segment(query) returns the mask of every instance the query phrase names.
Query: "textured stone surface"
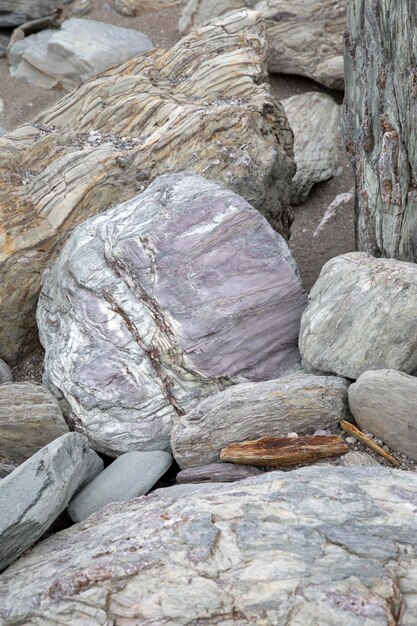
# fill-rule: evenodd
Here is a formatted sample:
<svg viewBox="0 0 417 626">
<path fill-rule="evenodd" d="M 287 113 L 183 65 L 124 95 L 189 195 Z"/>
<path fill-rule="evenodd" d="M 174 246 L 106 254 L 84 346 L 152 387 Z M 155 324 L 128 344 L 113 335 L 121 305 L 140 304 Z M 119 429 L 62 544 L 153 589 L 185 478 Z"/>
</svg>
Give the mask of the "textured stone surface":
<svg viewBox="0 0 417 626">
<path fill-rule="evenodd" d="M 309 304 L 302 317 L 299 343 L 304 366 L 309 369 L 336 373 L 356 380 L 365 370 L 390 368 L 410 373 L 417 371 L 417 331 L 415 309 L 417 298 L 417 268 L 414 264 L 388 259 L 376 259 L 360 251 L 339 256 L 326 263 L 309 295 Z"/>
<path fill-rule="evenodd" d="M 131 17 L 140 15 L 145 11 L 150 11 L 169 6 L 179 4 L 183 0 L 114 0 L 113 5 L 116 11 L 122 15 Z M 242 7 L 242 3 L 237 7 L 238 8 Z"/>
<path fill-rule="evenodd" d="M 224 184 L 263 211 L 272 224 L 284 233 L 288 232 L 290 182 L 295 170 L 292 154 L 292 133 L 283 109 L 271 95 L 266 72 L 266 43 L 264 25 L 258 12 L 242 11 L 196 31 L 176 44 L 170 51 L 156 51 L 145 57 L 139 57 L 88 82 L 44 113 L 32 124 L 21 127 L 0 140 L 0 320 L 0 356 L 12 365 L 22 352 L 33 348 L 37 333 L 34 313 L 43 269 L 50 264 L 71 228 L 92 215 L 135 196 L 160 174 L 187 169 Z"/>
<path fill-rule="evenodd" d="M 6 362 L 1 359 L 0 360 L 0 384 L 9 383 L 13 381 L 13 373 L 11 369 Z"/>
<path fill-rule="evenodd" d="M 330 88 L 343 89 L 343 67 L 342 42 L 346 21 L 346 0 L 189 0 L 185 7 L 179 23 L 180 32 L 187 32 L 191 27 L 214 17 L 239 8 L 243 5 L 261 12 L 267 24 L 269 44 L 268 65 L 269 71 L 287 74 L 298 74 L 309 77 Z"/>
<path fill-rule="evenodd" d="M 374 371 L 365 371 L 349 389 L 349 403 L 350 409 L 358 425 L 363 431 L 371 433 L 390 447 L 394 451 L 405 454 L 417 462 L 417 379 L 401 372 L 389 369 Z"/>
<path fill-rule="evenodd" d="M 179 472 L 176 477 L 176 482 L 182 484 L 186 483 L 223 482 L 232 482 L 260 474 L 262 471 L 255 467 L 234 465 L 233 463 L 214 463 L 203 466 L 187 468 Z"/>
<path fill-rule="evenodd" d="M 96 75 L 114 65 L 118 65 L 154 47 L 151 40 L 141 32 L 92 20 L 72 18 L 63 22 L 60 30 L 47 29 L 18 41 L 11 46 L 8 52 L 8 58 L 10 65 L 10 72 L 13 77 L 24 79 L 34 86 L 47 88 L 62 87 L 69 90 L 78 86 L 89 78 Z"/>
<path fill-rule="evenodd" d="M 348 26 L 345 45 L 346 90 L 344 104 L 344 123 L 347 146 L 355 169 L 357 192 L 356 219 L 358 248 L 376 256 L 391 257 L 413 262 L 417 261 L 417 161 L 416 157 L 417 129 L 415 122 L 415 108 L 417 72 L 415 60 L 417 53 L 417 6 L 414 0 L 372 0 L 353 0 L 348 3 Z"/>
<path fill-rule="evenodd" d="M 39 538 L 65 508 L 72 495 L 84 480 L 89 466 L 89 454 L 88 441 L 79 433 L 67 433 L 44 447 L 0 482 L 0 570 L 3 569 Z"/>
<path fill-rule="evenodd" d="M 45 352 L 45 383 L 63 395 L 78 429 L 86 434 L 95 448 L 114 456 L 132 450 L 163 450 L 169 447 L 172 420 L 187 411 L 201 399 L 218 391 L 233 382 L 274 378 L 283 372 L 299 358 L 297 343 L 301 315 L 306 301 L 294 262 L 285 240 L 273 230 L 261 214 L 236 194 L 190 172 L 159 177 L 145 192 L 134 199 L 86 222 L 75 230 L 51 270 L 45 275 L 38 308 L 38 323 Z"/>
<path fill-rule="evenodd" d="M 146 494 L 171 466 L 173 459 L 169 453 L 162 451 L 154 451 L 150 452 L 132 452 L 122 455 L 112 463 L 76 495 L 71 501 L 68 508 L 70 516 L 74 522 L 80 522 L 95 512 L 112 502 L 122 502 Z"/>
<path fill-rule="evenodd" d="M 347 415 L 347 381 L 333 376 L 317 376 L 303 373 L 259 383 L 247 383 L 234 386 L 203 401 L 191 412 L 177 419 L 171 438 L 171 443 L 175 458 L 181 468 L 211 463 L 219 459 L 220 450 L 231 443 L 248 440 L 264 436 L 284 436 L 294 431 L 300 434 L 311 434 L 316 429 L 334 426 Z"/>
<path fill-rule="evenodd" d="M 23 462 L 48 443 L 68 432 L 68 427 L 63 417 L 57 401 L 45 387 L 28 382 L 0 385 L 0 455 L 19 463 Z"/>
<path fill-rule="evenodd" d="M 417 477 L 415 473 L 377 468 L 326 467 L 307 467 L 293 472 L 274 472 L 219 488 L 174 499 L 149 496 L 122 504 L 111 505 L 89 519 L 42 542 L 0 576 L 0 623 L 5 626 L 77 623 L 92 626 L 119 624 L 126 626 L 170 624 L 178 626 L 210 625 L 315 626 L 325 624 L 343 626 L 414 626 L 417 621 L 415 582 L 417 571 L 417 518 L 415 512 Z"/>
<path fill-rule="evenodd" d="M 347 467 L 357 467 L 380 466 L 377 460 L 369 454 L 364 452 L 357 451 L 353 451 L 346 454 L 342 456 L 339 462 L 339 465 Z"/>
<path fill-rule="evenodd" d="M 315 91 L 311 91 L 300 95 L 296 95 L 281 101 L 294 134 L 294 153 L 297 169 L 291 184 L 291 204 L 295 205 L 304 202 L 314 184 L 327 180 L 335 175 L 340 159 L 341 134 L 340 129 L 340 106 L 328 95 Z"/>
<path fill-rule="evenodd" d="M 57 0 L 0 0 L 0 28 L 11 28 L 32 20 L 40 18 L 53 13 L 57 5 Z"/>
<path fill-rule="evenodd" d="M 186 496 L 190 494 L 196 493 L 209 492 L 214 489 L 217 489 L 228 484 L 227 482 L 224 483 L 219 482 L 215 483 L 201 483 L 197 484 L 193 483 L 172 485 L 168 487 L 160 488 L 154 490 L 148 495 L 163 497 L 174 498 Z"/>
</svg>

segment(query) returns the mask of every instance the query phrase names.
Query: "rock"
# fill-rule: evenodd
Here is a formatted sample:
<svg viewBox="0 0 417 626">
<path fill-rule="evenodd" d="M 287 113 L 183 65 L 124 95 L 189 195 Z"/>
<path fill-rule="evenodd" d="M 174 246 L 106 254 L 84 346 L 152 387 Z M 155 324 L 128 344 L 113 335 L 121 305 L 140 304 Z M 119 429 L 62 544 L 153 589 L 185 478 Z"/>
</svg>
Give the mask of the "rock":
<svg viewBox="0 0 417 626">
<path fill-rule="evenodd" d="M 348 22 L 345 44 L 346 91 L 344 103 L 344 134 L 356 177 L 356 238 L 359 249 L 375 256 L 390 257 L 413 262 L 417 261 L 417 237 L 416 233 L 417 193 L 415 182 L 417 175 L 416 147 L 417 143 L 417 129 L 415 123 L 416 72 L 414 60 L 417 53 L 417 39 L 409 34 L 415 32 L 417 14 L 414 0 L 399 2 L 392 0 L 375 0 L 371 3 L 363 0 L 348 3 Z"/>
<path fill-rule="evenodd" d="M 4 128 L 0 127 L 0 137 L 3 136 L 9 132 L 9 131 Z"/>
<path fill-rule="evenodd" d="M 309 294 L 309 304 L 303 315 L 299 341 L 304 367 L 315 371 L 332 372 L 355 380 L 366 370 L 390 368 L 412 373 L 417 370 L 417 329 L 415 322 L 415 303 L 417 299 L 417 272 L 416 265 L 390 259 L 376 259 L 360 251 L 337 256 L 325 264 L 316 283 Z"/>
<path fill-rule="evenodd" d="M 50 271 L 45 274 L 38 309 L 38 325 L 45 352 L 45 384 L 64 396 L 68 416 L 89 439 L 94 448 L 112 456 L 133 450 L 163 450 L 169 448 L 172 421 L 186 412 L 200 400 L 234 382 L 274 378 L 282 373 L 298 359 L 297 344 L 301 314 L 305 305 L 305 297 L 293 258 L 284 239 L 273 230 L 261 214 L 233 192 L 191 173 L 180 173 L 157 178 L 143 194 L 94 218 L 77 227 Z"/>
<path fill-rule="evenodd" d="M 178 4 L 183 0 L 114 0 L 114 7 L 116 11 L 122 15 L 132 17 L 140 15 L 143 11 L 150 11 Z M 236 7 L 241 8 L 242 3 Z"/>
<path fill-rule="evenodd" d="M 0 28 L 5 28 L 9 29 L 29 21 L 46 16 L 54 12 L 57 7 L 57 0 L 1 0 L 0 5 Z"/>
<path fill-rule="evenodd" d="M 181 484 L 190 483 L 208 483 L 233 482 L 260 474 L 262 471 L 255 467 L 245 466 L 239 466 L 232 463 L 214 463 L 203 466 L 187 468 L 179 472 L 176 477 L 176 481 Z"/>
<path fill-rule="evenodd" d="M 11 460 L 6 458 L 0 458 L 0 478 L 4 478 L 5 477 L 14 471 L 18 466 L 18 464 Z"/>
<path fill-rule="evenodd" d="M 146 497 L 109 506 L 89 519 L 45 540 L 0 576 L 0 621 L 5 626 L 76 623 L 92 626 L 119 624 L 126 626 L 159 624 L 223 626 L 227 624 L 275 626 L 286 624 L 293 626 L 325 625 L 364 626 L 413 625 L 417 623 L 417 607 L 414 600 L 417 563 L 417 520 L 413 504 L 417 496 L 417 477 L 416 473 L 374 468 L 319 467 L 315 466 L 284 473 L 273 472 L 222 487 L 177 498 Z"/>
<path fill-rule="evenodd" d="M 349 389 L 349 403 L 350 409 L 359 427 L 367 432 L 371 432 L 374 436 L 380 439 L 393 450 L 407 455 L 412 460 L 417 461 L 417 379 L 401 372 L 389 369 L 383 369 L 376 371 L 365 371 Z"/>
<path fill-rule="evenodd" d="M 173 460 L 169 453 L 162 451 L 154 451 L 150 452 L 132 452 L 122 455 L 112 463 L 73 498 L 70 503 L 68 509 L 71 519 L 75 522 L 80 522 L 110 503 L 115 502 L 123 502 L 147 493 L 159 479 L 164 475 L 171 465 Z"/>
<path fill-rule="evenodd" d="M 220 487 L 229 485 L 226 483 L 219 482 L 215 483 L 186 484 L 179 484 L 168 487 L 163 488 L 159 488 L 153 491 L 150 495 L 154 496 L 175 498 L 189 495 L 189 494 L 209 492 L 214 489 L 218 489 Z"/>
<path fill-rule="evenodd" d="M 282 101 L 289 122 L 294 134 L 294 152 L 297 169 L 291 185 L 291 204 L 296 205 L 304 202 L 314 184 L 328 180 L 336 174 L 340 159 L 341 136 L 340 131 L 340 106 L 329 96 L 323 93 L 312 91 L 299 95 L 295 95 Z"/>
<path fill-rule="evenodd" d="M 349 452 L 340 458 L 339 465 L 347 467 L 356 467 L 358 468 L 372 466 L 376 466 L 381 467 L 377 460 L 369 454 L 364 452 L 355 451 L 353 452 Z"/>
<path fill-rule="evenodd" d="M 313 436 L 299 437 L 294 440 L 290 440 L 286 437 L 263 437 L 255 440 L 233 443 L 222 449 L 220 455 L 221 460 L 237 463 L 271 467 L 287 467 L 314 462 L 324 458 L 339 456 L 347 453 L 349 449 L 340 436 Z"/>
<path fill-rule="evenodd" d="M 67 433 L 50 443 L 21 465 L 12 473 L 0 481 L 0 570 L 4 569 L 40 537 L 64 509 L 75 491 L 85 478 L 88 466 L 89 450 L 87 441 L 80 433 Z"/>
<path fill-rule="evenodd" d="M 118 65 L 154 47 L 152 41 L 141 32 L 91 20 L 73 18 L 63 22 L 60 30 L 48 29 L 29 36 L 13 44 L 8 51 L 11 75 L 16 78 L 23 78 L 34 86 L 47 88 L 60 87 L 69 90 L 78 86 L 89 78 L 96 75 L 114 65 Z M 88 47 L 84 44 L 88 40 Z"/>
<path fill-rule="evenodd" d="M 71 9 L 71 14 L 79 16 L 81 16 L 85 15 L 89 13 L 91 9 L 91 0 L 77 0 L 72 4 Z"/>
<path fill-rule="evenodd" d="M 134 197 L 160 174 L 188 169 L 225 185 L 262 210 L 273 226 L 288 234 L 290 181 L 294 173 L 291 130 L 282 107 L 271 95 L 266 72 L 266 42 L 263 22 L 256 12 L 242 11 L 192 33 L 166 52 L 159 50 L 129 62 L 85 83 L 81 89 L 67 96 L 37 119 L 0 139 L 0 275 L 0 356 L 12 365 L 37 345 L 35 311 L 42 272 L 52 261 L 72 228 L 92 215 Z M 23 171 L 17 163 L 25 163 Z"/>
<path fill-rule="evenodd" d="M 13 374 L 11 369 L 6 362 L 1 359 L 0 360 L 0 385 L 7 383 L 13 382 Z M 1 421 L 1 416 L 0 419 Z"/>
<path fill-rule="evenodd" d="M 63 417 L 57 401 L 42 385 L 26 382 L 0 385 L 0 456 L 4 456 L 16 462 L 21 463 L 37 452 L 41 448 L 55 439 L 68 432 L 68 427 Z"/>
<path fill-rule="evenodd" d="M 337 425 L 347 414 L 347 381 L 333 376 L 316 376 L 304 373 L 265 382 L 240 384 L 230 388 L 203 401 L 192 411 L 178 419 L 173 429 L 171 443 L 175 458 L 181 468 L 202 465 L 214 462 L 219 459 L 221 449 L 232 443 L 267 436 L 283 437 L 295 427 L 300 435 L 311 433 L 319 427 L 325 428 Z M 298 439 L 289 439 L 294 442 Z"/>
<path fill-rule="evenodd" d="M 194 26 L 214 17 L 239 8 L 243 5 L 261 12 L 267 24 L 269 43 L 268 65 L 269 71 L 287 74 L 297 74 L 308 77 L 332 89 L 344 89 L 342 41 L 346 23 L 346 0 L 189 0 L 184 9 L 179 22 L 179 30 L 184 33 Z"/>
</svg>

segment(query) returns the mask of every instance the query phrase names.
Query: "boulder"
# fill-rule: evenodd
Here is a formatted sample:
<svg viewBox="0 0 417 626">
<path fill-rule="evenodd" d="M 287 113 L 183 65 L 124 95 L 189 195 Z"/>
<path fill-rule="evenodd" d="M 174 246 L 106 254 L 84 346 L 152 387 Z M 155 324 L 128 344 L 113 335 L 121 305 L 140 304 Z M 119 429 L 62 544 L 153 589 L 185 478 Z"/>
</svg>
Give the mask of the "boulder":
<svg viewBox="0 0 417 626">
<path fill-rule="evenodd" d="M 375 256 L 396 258 L 401 260 L 416 262 L 417 258 L 417 157 L 417 128 L 415 122 L 415 100 L 417 93 L 415 60 L 417 53 L 417 39 L 415 35 L 417 16 L 417 6 L 414 0 L 372 0 L 355 0 L 348 3 L 348 20 L 345 41 L 345 58 L 346 90 L 344 102 L 344 134 L 356 177 L 356 238 L 359 249 Z"/>
<path fill-rule="evenodd" d="M 232 443 L 245 441 L 261 437 L 273 436 L 282 437 L 294 431 L 300 434 L 310 434 L 318 428 L 334 427 L 347 416 L 347 381 L 334 376 L 317 376 L 305 373 L 297 374 L 266 382 L 241 384 L 234 386 L 203 401 L 194 409 L 187 414 L 178 418 L 172 432 L 171 444 L 176 461 L 183 468 L 215 462 L 219 459 L 221 450 Z"/>
<path fill-rule="evenodd" d="M 393 450 L 407 455 L 412 460 L 417 461 L 417 379 L 402 372 L 389 369 L 383 369 L 376 371 L 365 371 L 349 389 L 349 403 L 350 409 L 358 425 L 363 431 L 371 433 L 386 444 Z"/>
<path fill-rule="evenodd" d="M 297 74 L 308 77 L 332 89 L 344 89 L 342 40 L 346 22 L 346 0 L 188 0 L 179 22 L 179 31 L 185 33 L 192 27 L 215 17 L 244 6 L 261 12 L 267 24 L 269 41 L 268 64 L 269 71 L 287 74 Z"/>
<path fill-rule="evenodd" d="M 295 95 L 281 101 L 294 134 L 294 153 L 297 169 L 291 185 L 291 204 L 296 205 L 304 202 L 314 184 L 328 180 L 335 175 L 341 159 L 340 106 L 329 96 L 320 92 L 312 91 L 299 95 Z"/>
<path fill-rule="evenodd" d="M 227 485 L 175 498 L 147 496 L 124 503 L 113 504 L 86 520 L 43 541 L 0 576 L 0 622 L 3 626 L 81 624 L 92 626 L 118 624 L 133 626 L 163 624 L 224 626 L 228 624 L 274 626 L 286 624 L 293 626 L 341 625 L 348 626 L 412 626 L 417 623 L 415 588 L 417 565 L 417 519 L 413 503 L 417 497 L 417 477 L 416 473 L 380 468 L 348 468 L 323 466 L 304 468 L 290 472 L 273 472 Z"/>
<path fill-rule="evenodd" d="M 57 0 L 1 0 L 0 5 L 0 28 L 5 28 L 9 29 L 29 21 L 47 16 L 55 11 L 57 7 Z"/>
<path fill-rule="evenodd" d="M 60 30 L 47 29 L 18 41 L 11 46 L 8 52 L 8 58 L 10 65 L 10 74 L 15 78 L 24 79 L 34 86 L 48 88 L 60 87 L 69 90 L 78 86 L 89 78 L 96 75 L 114 65 L 118 65 L 154 47 L 152 41 L 141 32 L 91 20 L 73 18 L 63 22 Z"/>
<path fill-rule="evenodd" d="M 292 149 L 292 133 L 282 107 L 272 97 L 266 75 L 266 42 L 264 25 L 258 13 L 245 10 L 194 31 L 168 51 L 159 50 L 132 60 L 85 83 L 35 120 L 0 139 L 0 320 L 0 356 L 12 364 L 37 345 L 35 311 L 42 271 L 50 265 L 72 228 L 94 214 L 134 197 L 160 174 L 188 169 L 227 186 L 261 210 L 276 228 L 288 235 L 290 182 L 295 170 Z"/>
<path fill-rule="evenodd" d="M 112 463 L 83 488 L 71 501 L 68 508 L 69 515 L 74 522 L 80 522 L 95 512 L 112 502 L 123 502 L 147 493 L 166 472 L 172 464 L 173 459 L 169 453 L 162 451 L 153 451 L 151 452 L 132 452 L 122 455 Z"/>
<path fill-rule="evenodd" d="M 39 538 L 65 508 L 73 494 L 85 479 L 91 462 L 87 439 L 78 433 L 67 433 L 44 447 L 0 482 L 0 570 L 4 569 Z"/>
<path fill-rule="evenodd" d="M 0 385 L 4 385 L 2 384 L 7 383 L 13 382 L 13 373 L 11 369 L 6 362 L 1 359 L 0 360 Z"/>
<path fill-rule="evenodd" d="M 376 259 L 362 252 L 354 252 L 338 256 L 326 263 L 309 295 L 309 303 L 302 317 L 299 343 L 304 366 L 313 371 L 331 372 L 356 380 L 365 370 L 382 369 L 395 369 L 409 373 L 417 372 L 417 327 L 415 323 L 415 310 L 417 299 L 417 269 L 414 264 L 388 259 Z"/>
<path fill-rule="evenodd" d="M 55 264 L 44 276 L 37 317 L 41 341 L 45 349 L 45 383 L 65 400 L 67 415 L 89 439 L 93 447 L 111 456 L 134 450 L 168 450 L 173 420 L 204 398 L 235 382 L 275 378 L 298 360 L 297 342 L 301 315 L 305 305 L 305 297 L 293 258 L 284 239 L 272 229 L 263 216 L 242 198 L 220 186 L 191 173 L 178 173 L 157 178 L 140 196 L 89 220 L 75 229 Z"/>
<path fill-rule="evenodd" d="M 197 483 L 208 483 L 233 482 L 257 475 L 263 472 L 259 468 L 248 466 L 241 466 L 230 463 L 214 463 L 203 466 L 187 468 L 179 472 L 176 477 L 176 481 L 180 484 Z"/>
<path fill-rule="evenodd" d="M 68 427 L 63 417 L 57 401 L 48 390 L 41 385 L 28 382 L 21 382 L 12 384 L 0 385 L 0 455 L 19 463 L 23 462 L 47 444 L 69 431 Z"/>
</svg>

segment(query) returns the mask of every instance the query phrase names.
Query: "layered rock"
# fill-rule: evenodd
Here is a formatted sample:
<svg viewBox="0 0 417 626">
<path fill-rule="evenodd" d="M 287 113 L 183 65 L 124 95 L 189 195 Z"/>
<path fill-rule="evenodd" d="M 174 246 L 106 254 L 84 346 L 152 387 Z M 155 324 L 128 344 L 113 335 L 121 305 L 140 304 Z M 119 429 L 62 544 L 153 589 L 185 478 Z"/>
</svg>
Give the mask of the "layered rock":
<svg viewBox="0 0 417 626">
<path fill-rule="evenodd" d="M 186 32 L 192 27 L 205 21 L 239 8 L 243 5 L 261 12 L 267 24 L 269 44 L 268 63 L 269 71 L 287 74 L 298 74 L 309 77 L 326 86 L 335 89 L 344 89 L 342 40 L 346 21 L 346 0 L 188 0 L 179 23 L 179 32 Z"/>
<path fill-rule="evenodd" d="M 199 483 L 233 482 L 247 478 L 262 473 L 262 470 L 247 465 L 243 466 L 236 465 L 232 463 L 214 463 L 198 467 L 190 467 L 179 472 L 176 477 L 176 481 L 180 484 Z"/>
<path fill-rule="evenodd" d="M 45 382 L 65 399 L 69 417 L 89 439 L 95 448 L 113 456 L 132 450 L 163 450 L 168 448 L 173 419 L 187 411 L 200 400 L 235 382 L 273 378 L 285 372 L 299 357 L 297 345 L 300 320 L 306 300 L 293 258 L 284 239 L 272 229 L 263 216 L 242 198 L 218 185 L 191 173 L 161 176 L 136 198 L 89 220 L 76 228 L 50 271 L 45 274 L 37 315 L 41 339 L 45 349 Z"/>
<path fill-rule="evenodd" d="M 221 449 L 231 444 L 265 436 L 284 436 L 294 431 L 300 434 L 312 434 L 316 429 L 334 426 L 347 417 L 347 382 L 343 379 L 332 376 L 317 376 L 305 373 L 297 374 L 266 382 L 239 384 L 202 401 L 196 408 L 176 420 L 171 439 L 171 444 L 175 458 L 181 468 L 202 465 L 219 460 Z"/>
<path fill-rule="evenodd" d="M 366 370 L 390 368 L 410 373 L 417 372 L 417 328 L 415 324 L 415 306 L 417 299 L 417 269 L 414 264 L 388 259 L 376 259 L 362 252 L 355 252 L 338 256 L 326 263 L 309 295 L 309 303 L 302 317 L 299 343 L 304 366 L 315 371 L 332 372 L 355 380 Z"/>
<path fill-rule="evenodd" d="M 44 17 L 53 13 L 57 7 L 57 0 L 1 0 L 0 9 L 0 28 L 11 28 L 32 20 Z"/>
<path fill-rule="evenodd" d="M 353 163 L 356 179 L 356 236 L 359 249 L 375 256 L 390 257 L 413 262 L 417 261 L 417 235 L 416 226 L 417 204 L 417 161 L 416 157 L 417 131 L 415 120 L 415 107 L 417 72 L 415 65 L 417 50 L 416 24 L 417 16 L 415 1 L 375 0 L 370 3 L 365 0 L 355 0 L 348 3 L 348 26 L 345 42 L 346 91 L 344 103 L 344 124 L 347 147 Z"/>
<path fill-rule="evenodd" d="M 283 109 L 272 97 L 267 81 L 265 29 L 259 13 L 242 11 L 197 30 L 179 42 L 168 52 L 158 51 L 131 61 L 91 80 L 44 113 L 32 124 L 26 125 L 0 139 L 0 293 L 0 356 L 12 363 L 37 340 L 34 314 L 42 270 L 50 264 L 72 227 L 92 215 L 135 196 L 161 173 L 189 169 L 224 184 L 244 197 L 267 216 L 273 225 L 288 234 L 290 182 L 295 168 L 292 156 L 292 134 Z"/>
<path fill-rule="evenodd" d="M 89 519 L 42 542 L 0 576 L 0 623 L 4 626 L 47 624 L 53 626 L 75 620 L 94 626 L 119 623 L 129 626 L 164 624 L 187 626 L 203 623 L 218 626 L 227 624 L 276 626 L 280 624 L 302 625 L 335 624 L 354 626 L 414 625 L 417 621 L 417 609 L 414 597 L 417 562 L 417 520 L 413 506 L 417 493 L 417 477 L 414 473 L 376 468 L 307 467 L 293 472 L 273 472 L 223 487 L 204 485 L 204 491 L 179 498 L 144 497 L 122 504 L 111 505 Z"/>
</svg>

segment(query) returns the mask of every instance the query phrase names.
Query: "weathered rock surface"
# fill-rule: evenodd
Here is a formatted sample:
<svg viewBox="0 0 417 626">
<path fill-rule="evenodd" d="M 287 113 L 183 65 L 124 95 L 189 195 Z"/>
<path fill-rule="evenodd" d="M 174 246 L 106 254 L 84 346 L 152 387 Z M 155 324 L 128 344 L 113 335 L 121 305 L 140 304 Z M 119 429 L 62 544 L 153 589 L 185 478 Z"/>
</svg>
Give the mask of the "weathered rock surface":
<svg viewBox="0 0 417 626">
<path fill-rule="evenodd" d="M 80 522 L 95 512 L 112 502 L 123 502 L 147 493 L 166 472 L 171 465 L 173 460 L 171 455 L 164 451 L 154 451 L 150 452 L 130 452 L 119 457 L 89 483 L 71 500 L 68 509 L 71 519 L 75 522 Z"/>
<path fill-rule="evenodd" d="M 417 72 L 415 61 L 417 50 L 416 26 L 417 12 L 414 0 L 376 0 L 372 2 L 354 0 L 348 3 L 348 25 L 345 43 L 346 92 L 344 103 L 344 124 L 347 147 L 353 163 L 356 177 L 356 233 L 358 248 L 375 256 L 390 257 L 413 262 L 417 261 L 417 231 L 416 227 L 417 205 L 417 128 L 415 122 L 415 108 Z"/>
<path fill-rule="evenodd" d="M 0 571 L 6 567 L 39 538 L 64 509 L 73 494 L 85 478 L 89 464 L 90 451 L 85 437 L 78 433 L 67 433 L 44 447 L 0 482 Z"/>
<path fill-rule="evenodd" d="M 18 464 L 11 460 L 3 457 L 0 457 L 0 478 L 4 478 L 5 477 L 14 471 L 18 466 Z"/>
<path fill-rule="evenodd" d="M 389 446 L 392 450 L 405 454 L 417 462 L 417 379 L 401 372 L 389 369 L 374 371 L 365 371 L 349 389 L 349 403 L 350 409 L 359 427 L 366 432 L 370 432 Z"/>
<path fill-rule="evenodd" d="M 179 472 L 176 477 L 176 481 L 180 484 L 214 482 L 214 483 L 223 482 L 232 482 L 260 474 L 262 471 L 255 467 L 247 466 L 241 466 L 230 463 L 214 463 L 203 466 L 187 468 Z"/>
<path fill-rule="evenodd" d="M 174 498 L 188 496 L 189 494 L 209 492 L 214 489 L 227 485 L 229 483 L 216 482 L 218 483 L 198 483 L 178 484 L 167 487 L 159 488 L 153 491 L 148 495 L 163 497 Z"/>
<path fill-rule="evenodd" d="M 13 77 L 24 79 L 33 85 L 50 89 L 58 86 L 68 90 L 75 88 L 85 81 L 114 65 L 118 65 L 154 47 L 152 41 L 141 32 L 91 20 L 73 18 L 63 22 L 60 30 L 47 29 L 18 41 L 11 46 L 8 52 L 8 58 L 10 65 L 10 72 Z"/>
<path fill-rule="evenodd" d="M 0 385 L 1 385 L 5 383 L 9 383 L 13 381 L 13 373 L 11 369 L 6 362 L 1 359 L 0 360 Z"/>
<path fill-rule="evenodd" d="M 304 202 L 314 184 L 325 181 L 334 176 L 338 167 L 340 160 L 341 135 L 340 130 L 340 106 L 329 96 L 321 92 L 311 91 L 282 100 L 283 105 L 291 127 L 294 133 L 294 153 L 297 169 L 291 185 L 291 204 L 295 205 Z"/>
<path fill-rule="evenodd" d="M 57 6 L 57 0 L 1 0 L 0 5 L 0 28 L 11 28 L 32 20 L 47 16 L 55 11 Z"/>
<path fill-rule="evenodd" d="M 23 126 L 0 140 L 0 320 L 0 356 L 12 365 L 23 351 L 33 348 L 37 334 L 34 315 L 42 271 L 50 264 L 71 228 L 92 215 L 135 196 L 160 174 L 187 169 L 224 184 L 261 210 L 273 225 L 284 233 L 288 233 L 290 182 L 295 170 L 292 151 L 292 133 L 283 109 L 271 95 L 266 72 L 266 43 L 264 25 L 258 12 L 242 11 L 196 31 L 179 42 L 169 52 L 158 51 L 131 61 L 87 82 L 78 90 L 41 115 L 33 124 Z"/>
<path fill-rule="evenodd" d="M 417 518 L 415 512 L 417 477 L 415 473 L 377 468 L 326 467 L 307 467 L 293 472 L 274 472 L 219 488 L 174 499 L 149 496 L 122 504 L 111 505 L 87 520 L 44 541 L 0 576 L 0 623 L 5 626 L 75 623 L 99 626 L 121 623 L 127 626 L 173 624 L 177 626 L 248 624 L 306 626 L 330 624 L 344 626 L 414 626 L 417 622 L 417 606 L 414 598 L 417 567 Z"/>
<path fill-rule="evenodd" d="M 294 431 L 300 434 L 308 434 L 319 428 L 334 426 L 347 415 L 347 380 L 332 376 L 317 376 L 303 373 L 264 382 L 239 384 L 202 401 L 196 408 L 187 414 L 178 418 L 172 433 L 171 444 L 175 458 L 181 468 L 211 463 L 218 460 L 221 449 L 232 443 L 267 436 L 283 436 Z"/>
<path fill-rule="evenodd" d="M 417 371 L 417 331 L 415 309 L 417 298 L 417 269 L 414 264 L 388 259 L 376 259 L 360 251 L 337 256 L 325 264 L 317 281 L 309 295 L 309 304 L 303 315 L 299 343 L 304 366 L 315 371 L 332 372 L 355 380 L 366 370 L 390 368 L 410 373 Z"/>
<path fill-rule="evenodd" d="M 335 89 L 344 89 L 342 41 L 346 23 L 346 0 L 189 0 L 185 7 L 179 23 L 179 32 L 186 32 L 192 27 L 214 17 L 239 8 L 243 5 L 261 12 L 267 24 L 269 44 L 268 63 L 269 71 L 287 74 L 298 74 L 309 77 L 326 86 Z"/>
<path fill-rule="evenodd" d="M 339 465 L 347 467 L 356 467 L 381 466 L 376 459 L 369 454 L 364 452 L 357 451 L 353 451 L 346 454 L 342 456 L 339 462 Z"/>
<path fill-rule="evenodd" d="M 138 197 L 77 227 L 50 271 L 45 274 L 38 309 L 38 323 L 45 352 L 45 384 L 63 395 L 78 430 L 86 434 L 94 448 L 114 456 L 132 450 L 163 450 L 168 448 L 173 418 L 186 412 L 201 399 L 217 392 L 233 382 L 275 378 L 298 360 L 297 342 L 301 315 L 306 300 L 292 256 L 284 239 L 272 229 L 263 216 L 242 198 L 218 185 L 191 173 L 179 173 L 158 178 Z"/>
<path fill-rule="evenodd" d="M 151 11 L 168 6 L 172 6 L 180 3 L 183 0 L 114 0 L 113 4 L 116 11 L 122 15 L 133 17 L 139 15 L 145 11 Z M 241 4 L 236 8 L 241 8 L 242 4 Z"/>
<path fill-rule="evenodd" d="M 26 382 L 0 385 L 0 455 L 19 463 L 23 462 L 44 446 L 69 431 L 68 427 L 63 417 L 57 401 L 46 388 L 40 385 Z"/>
</svg>

